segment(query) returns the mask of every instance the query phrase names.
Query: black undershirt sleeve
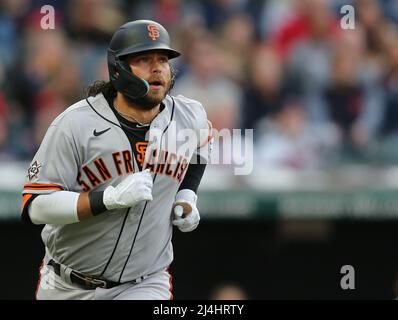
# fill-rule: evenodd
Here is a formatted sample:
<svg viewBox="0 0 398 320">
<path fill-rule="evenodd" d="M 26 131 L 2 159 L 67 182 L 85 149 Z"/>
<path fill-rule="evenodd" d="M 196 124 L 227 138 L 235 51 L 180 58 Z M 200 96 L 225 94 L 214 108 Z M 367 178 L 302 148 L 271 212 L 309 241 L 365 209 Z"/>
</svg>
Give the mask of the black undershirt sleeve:
<svg viewBox="0 0 398 320">
<path fill-rule="evenodd" d="M 179 190 L 185 189 L 189 189 L 196 193 L 197 193 L 198 188 L 204 173 L 206 167 L 206 163 L 200 163 L 199 159 L 199 155 L 197 155 L 197 161 L 189 164 L 186 174 L 179 188 Z"/>
</svg>

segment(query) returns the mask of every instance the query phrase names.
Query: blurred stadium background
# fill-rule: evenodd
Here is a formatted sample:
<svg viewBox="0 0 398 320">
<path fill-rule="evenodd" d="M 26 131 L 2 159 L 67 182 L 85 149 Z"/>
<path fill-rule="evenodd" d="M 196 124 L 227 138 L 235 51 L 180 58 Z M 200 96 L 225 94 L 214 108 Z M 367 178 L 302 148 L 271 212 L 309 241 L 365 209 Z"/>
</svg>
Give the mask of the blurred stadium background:
<svg viewBox="0 0 398 320">
<path fill-rule="evenodd" d="M 200 189 L 199 204 L 203 219 L 200 228 L 191 234 L 174 233 L 175 261 L 172 267 L 176 299 L 196 299 L 219 298 L 215 291 L 225 284 L 233 284 L 240 289 L 243 298 L 262 299 L 394 299 L 398 293 L 398 0 L 159 0 L 155 1 L 97 0 L 42 1 L 36 0 L 1 0 L 0 6 L 0 270 L 3 276 L 0 299 L 33 299 L 43 249 L 40 237 L 41 226 L 26 226 L 19 221 L 20 193 L 29 164 L 50 122 L 67 107 L 83 97 L 85 88 L 94 80 L 107 78 L 106 47 L 114 30 L 126 21 L 147 18 L 160 22 L 170 31 L 174 44 L 184 54 L 174 62 L 179 74 L 173 94 L 181 93 L 203 103 L 215 128 L 254 129 L 254 170 L 249 176 L 233 175 L 234 165 L 209 165 Z M 356 20 L 355 30 L 340 29 L 340 8 L 347 4 L 354 5 Z M 56 9 L 55 30 L 42 30 L 40 7 L 51 4 Z M 342 265 L 352 265 L 356 272 L 355 290 L 342 290 L 340 285 Z"/>
</svg>

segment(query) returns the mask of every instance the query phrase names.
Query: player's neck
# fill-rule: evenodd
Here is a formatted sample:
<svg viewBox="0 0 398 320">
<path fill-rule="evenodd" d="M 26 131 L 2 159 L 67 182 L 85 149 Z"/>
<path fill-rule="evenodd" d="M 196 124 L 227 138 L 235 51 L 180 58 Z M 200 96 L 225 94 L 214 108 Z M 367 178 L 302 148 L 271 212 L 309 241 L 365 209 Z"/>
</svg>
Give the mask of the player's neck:
<svg viewBox="0 0 398 320">
<path fill-rule="evenodd" d="M 157 115 L 160 109 L 160 104 L 153 108 L 149 110 L 144 110 L 140 107 L 131 103 L 127 102 L 125 98 L 124 98 L 119 92 L 115 100 L 114 106 L 119 113 L 123 116 L 128 116 L 130 121 L 136 122 L 144 124 L 150 123 Z"/>
</svg>

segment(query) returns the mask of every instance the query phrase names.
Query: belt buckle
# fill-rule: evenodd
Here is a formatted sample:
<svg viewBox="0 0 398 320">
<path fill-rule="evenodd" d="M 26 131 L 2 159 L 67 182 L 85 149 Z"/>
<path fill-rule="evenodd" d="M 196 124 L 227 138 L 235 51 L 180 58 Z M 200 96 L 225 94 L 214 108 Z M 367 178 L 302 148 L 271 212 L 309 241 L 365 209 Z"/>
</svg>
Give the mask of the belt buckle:
<svg viewBox="0 0 398 320">
<path fill-rule="evenodd" d="M 87 284 L 89 284 L 89 286 L 92 286 L 96 288 L 98 287 L 103 288 L 107 288 L 107 284 L 105 280 L 93 278 L 91 277 L 87 277 L 86 275 L 85 279 Z"/>
<path fill-rule="evenodd" d="M 94 289 L 98 287 L 105 288 L 107 288 L 107 282 L 104 280 L 81 274 L 76 272 L 72 272 L 72 274 L 76 277 L 80 279 L 80 281 L 84 281 L 85 286 L 90 289 Z"/>
</svg>

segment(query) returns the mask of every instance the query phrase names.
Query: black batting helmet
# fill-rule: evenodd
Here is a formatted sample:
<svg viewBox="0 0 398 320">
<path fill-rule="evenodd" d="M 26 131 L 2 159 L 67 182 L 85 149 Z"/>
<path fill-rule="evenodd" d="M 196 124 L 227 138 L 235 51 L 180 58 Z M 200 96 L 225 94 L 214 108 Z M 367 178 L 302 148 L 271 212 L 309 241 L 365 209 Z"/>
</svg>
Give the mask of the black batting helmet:
<svg viewBox="0 0 398 320">
<path fill-rule="evenodd" d="M 132 99 L 136 99 L 145 96 L 149 90 L 149 86 L 146 81 L 134 75 L 128 65 L 123 61 L 122 57 L 131 54 L 154 50 L 164 50 L 168 55 L 169 59 L 177 57 L 181 54 L 170 47 L 170 38 L 166 29 L 160 24 L 154 21 L 148 20 L 137 20 L 122 25 L 113 35 L 108 48 L 108 68 L 110 80 L 114 87 L 128 97 Z"/>
</svg>

